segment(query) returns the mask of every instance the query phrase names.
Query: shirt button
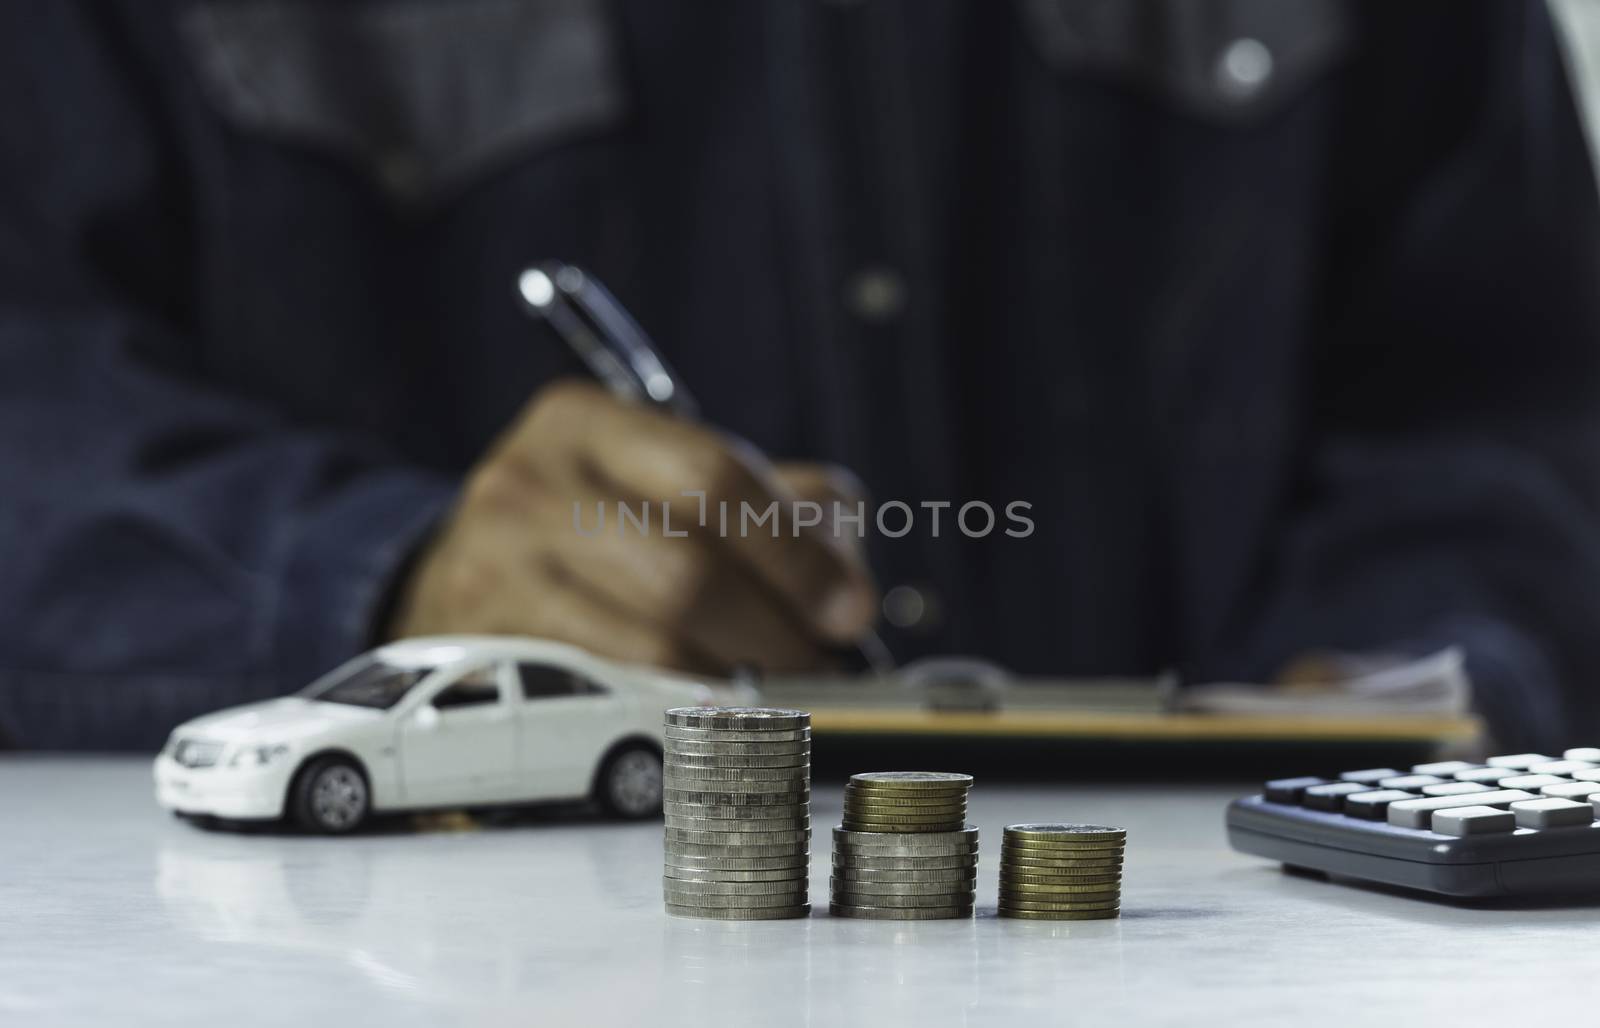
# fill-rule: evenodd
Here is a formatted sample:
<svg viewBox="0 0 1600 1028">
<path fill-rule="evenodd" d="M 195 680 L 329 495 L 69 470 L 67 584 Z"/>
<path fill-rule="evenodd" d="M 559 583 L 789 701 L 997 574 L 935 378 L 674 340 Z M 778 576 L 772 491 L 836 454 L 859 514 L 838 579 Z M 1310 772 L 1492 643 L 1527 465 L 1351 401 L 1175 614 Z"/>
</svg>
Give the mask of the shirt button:
<svg viewBox="0 0 1600 1028">
<path fill-rule="evenodd" d="M 905 303 L 905 285 L 900 275 L 892 269 L 874 266 L 862 269 L 853 275 L 845 286 L 845 305 L 861 320 L 871 323 L 886 323 L 896 318 L 903 310 Z"/>
<path fill-rule="evenodd" d="M 1270 80 L 1274 67 L 1274 60 L 1270 50 L 1260 41 L 1253 38 L 1245 37 L 1232 41 L 1218 58 L 1214 74 L 1219 90 L 1231 100 L 1242 102 L 1253 98 Z"/>
<path fill-rule="evenodd" d="M 885 619 L 894 627 L 905 630 L 932 631 L 937 627 L 940 617 L 939 605 L 937 595 L 929 588 L 903 584 L 894 586 L 885 592 L 882 602 L 882 608 Z"/>
</svg>

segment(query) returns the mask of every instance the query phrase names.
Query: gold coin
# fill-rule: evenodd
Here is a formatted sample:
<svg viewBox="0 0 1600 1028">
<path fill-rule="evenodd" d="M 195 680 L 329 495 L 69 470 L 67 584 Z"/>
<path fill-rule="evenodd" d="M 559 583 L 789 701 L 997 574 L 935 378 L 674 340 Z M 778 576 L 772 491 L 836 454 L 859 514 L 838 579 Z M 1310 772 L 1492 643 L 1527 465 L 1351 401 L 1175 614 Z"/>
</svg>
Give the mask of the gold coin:
<svg viewBox="0 0 1600 1028">
<path fill-rule="evenodd" d="M 923 811 L 914 812 L 907 810 L 876 810 L 845 806 L 843 813 L 844 819 L 906 823 L 954 822 L 965 824 L 965 807 L 947 810 Z"/>
<path fill-rule="evenodd" d="M 973 777 L 963 773 L 906 771 L 902 772 L 869 772 L 852 775 L 849 781 L 850 786 L 864 790 L 880 789 L 908 792 L 921 792 L 944 790 L 963 790 L 972 786 Z"/>
<path fill-rule="evenodd" d="M 936 806 L 895 806 L 858 802 L 847 800 L 843 807 L 844 812 L 871 816 L 920 819 L 963 815 L 967 809 L 967 803 L 955 803 Z"/>
<path fill-rule="evenodd" d="M 1055 902 L 1026 899 L 1017 899 L 1001 896 L 999 905 L 1008 909 L 1021 910 L 1070 911 L 1085 910 L 1113 910 L 1120 908 L 1120 899 L 1114 899 L 1074 902 Z"/>
<path fill-rule="evenodd" d="M 1019 919 L 1062 921 L 1116 919 L 1119 915 L 1119 909 L 1086 911 L 1082 910 L 1072 911 L 1041 911 L 1010 908 L 1003 905 L 998 910 L 999 917 Z"/>
<path fill-rule="evenodd" d="M 964 805 L 968 796 L 968 790 L 964 789 L 945 792 L 933 792 L 925 791 L 902 794 L 887 790 L 861 790 L 847 785 L 843 793 L 846 803 L 858 803 L 900 807 Z"/>
<path fill-rule="evenodd" d="M 1126 841 L 1126 829 L 1106 826 L 1066 823 L 1024 823 L 1005 826 L 1004 837 L 1020 840 L 1065 842 Z"/>
<path fill-rule="evenodd" d="M 1087 895 L 1120 891 L 1120 878 L 1080 884 L 1039 884 L 1019 883 L 1002 878 L 1000 882 L 1000 891 L 1024 895 L 1037 895 L 1042 898 L 1051 897 L 1070 898 L 1076 895 Z"/>
<path fill-rule="evenodd" d="M 1064 857 L 1071 856 L 1106 855 L 1122 855 L 1126 848 L 1122 842 L 1070 843 L 1060 843 L 1029 840 L 1017 840 L 1007 837 L 1002 840 L 1003 848 L 1021 854 Z"/>
<path fill-rule="evenodd" d="M 1054 870 L 1069 871 L 1080 869 L 1091 871 L 1102 868 L 1121 868 L 1124 862 L 1120 857 L 1066 858 L 1035 857 L 1006 851 L 1002 846 L 1002 866 L 1014 865 L 1021 867 L 1033 867 L 1053 870 L 1033 873 L 1054 873 Z"/>
<path fill-rule="evenodd" d="M 1098 874 L 1082 874 L 1066 875 L 1019 873 L 1012 869 L 1002 867 L 1000 874 L 1001 881 L 1020 885 L 1045 886 L 1084 885 L 1098 883 L 1113 883 L 1122 881 L 1122 876 L 1116 873 Z"/>
</svg>

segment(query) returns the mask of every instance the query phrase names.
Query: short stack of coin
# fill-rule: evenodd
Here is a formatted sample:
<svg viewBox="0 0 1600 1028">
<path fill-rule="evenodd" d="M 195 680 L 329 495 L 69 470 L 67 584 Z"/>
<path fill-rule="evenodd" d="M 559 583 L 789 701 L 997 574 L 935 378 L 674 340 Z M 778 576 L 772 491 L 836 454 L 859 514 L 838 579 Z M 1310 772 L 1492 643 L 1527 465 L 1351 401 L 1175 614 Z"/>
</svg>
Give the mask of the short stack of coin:
<svg viewBox="0 0 1600 1028">
<path fill-rule="evenodd" d="M 809 915 L 808 889 L 809 859 L 810 715 L 804 711 L 737 707 L 672 708 L 665 713 L 664 805 L 665 829 L 663 889 L 667 913 L 681 916 L 733 920 L 794 918 Z"/>
<path fill-rule="evenodd" d="M 875 772 L 853 775 L 845 790 L 843 825 L 835 829 L 830 912 L 836 916 L 892 920 L 960 918 L 972 916 L 978 848 L 978 828 L 965 824 L 967 795 L 973 781 L 970 775 L 940 772 Z"/>
<path fill-rule="evenodd" d="M 1088 920 L 1118 917 L 1126 830 L 1121 828 L 1067 823 L 1030 823 L 1009 825 L 1004 830 L 999 881 L 999 916 L 1038 920 Z"/>
</svg>

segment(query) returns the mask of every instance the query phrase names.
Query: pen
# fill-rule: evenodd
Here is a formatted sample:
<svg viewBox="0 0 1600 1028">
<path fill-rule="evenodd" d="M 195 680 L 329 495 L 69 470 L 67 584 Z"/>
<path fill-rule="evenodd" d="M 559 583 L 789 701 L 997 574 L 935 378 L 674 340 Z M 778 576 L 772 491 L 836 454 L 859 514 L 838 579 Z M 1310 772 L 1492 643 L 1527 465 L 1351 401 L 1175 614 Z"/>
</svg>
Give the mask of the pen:
<svg viewBox="0 0 1600 1028">
<path fill-rule="evenodd" d="M 522 271 L 517 282 L 518 294 L 529 312 L 552 327 L 613 394 L 626 400 L 660 407 L 688 420 L 698 420 L 699 406 L 633 317 L 594 276 L 573 265 L 551 259 Z M 868 670 L 882 677 L 896 666 L 892 655 L 876 631 L 870 629 L 857 645 Z"/>
</svg>

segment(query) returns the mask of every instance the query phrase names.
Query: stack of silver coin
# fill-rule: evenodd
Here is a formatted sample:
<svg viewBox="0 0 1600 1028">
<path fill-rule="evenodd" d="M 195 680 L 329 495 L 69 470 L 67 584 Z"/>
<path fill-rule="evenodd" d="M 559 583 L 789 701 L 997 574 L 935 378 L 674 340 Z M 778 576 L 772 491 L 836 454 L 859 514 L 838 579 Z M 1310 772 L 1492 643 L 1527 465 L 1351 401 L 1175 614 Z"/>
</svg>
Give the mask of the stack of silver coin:
<svg viewBox="0 0 1600 1028">
<path fill-rule="evenodd" d="M 979 829 L 965 823 L 967 796 L 973 779 L 969 775 L 943 772 L 872 772 L 854 775 L 846 787 L 843 824 L 834 830 L 830 912 L 836 916 L 890 920 L 959 918 L 973 915 Z"/>
<path fill-rule="evenodd" d="M 802 711 L 763 708 L 697 707 L 669 709 L 665 715 L 664 805 L 665 829 L 663 889 L 667 913 L 680 916 L 732 920 L 796 918 L 808 915 L 810 759 L 810 715 Z"/>
</svg>

